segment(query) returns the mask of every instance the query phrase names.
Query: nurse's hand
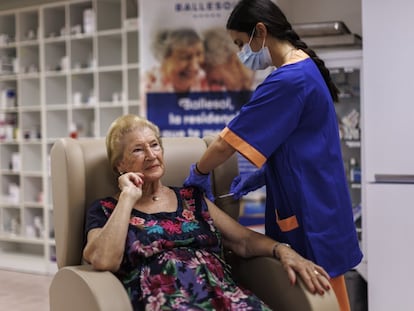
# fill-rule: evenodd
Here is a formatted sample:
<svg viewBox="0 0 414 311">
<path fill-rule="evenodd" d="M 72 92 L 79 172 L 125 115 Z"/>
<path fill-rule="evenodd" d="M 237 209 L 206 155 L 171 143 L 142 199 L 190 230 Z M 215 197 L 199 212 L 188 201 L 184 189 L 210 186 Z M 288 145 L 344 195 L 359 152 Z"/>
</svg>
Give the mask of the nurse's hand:
<svg viewBox="0 0 414 311">
<path fill-rule="evenodd" d="M 252 191 L 256 190 L 265 185 L 265 174 L 264 170 L 265 166 L 263 166 L 257 170 L 252 173 L 246 173 L 239 175 L 233 179 L 233 181 L 230 187 L 230 193 L 233 193 L 233 199 L 239 199 L 243 196 Z"/>
<path fill-rule="evenodd" d="M 210 201 L 214 202 L 214 197 L 212 193 L 210 179 L 210 174 L 204 174 L 202 175 L 197 173 L 196 168 L 196 164 L 192 164 L 190 169 L 190 173 L 188 177 L 186 178 L 184 182 L 184 186 L 196 186 L 200 188 L 204 191 L 206 196 Z"/>
</svg>

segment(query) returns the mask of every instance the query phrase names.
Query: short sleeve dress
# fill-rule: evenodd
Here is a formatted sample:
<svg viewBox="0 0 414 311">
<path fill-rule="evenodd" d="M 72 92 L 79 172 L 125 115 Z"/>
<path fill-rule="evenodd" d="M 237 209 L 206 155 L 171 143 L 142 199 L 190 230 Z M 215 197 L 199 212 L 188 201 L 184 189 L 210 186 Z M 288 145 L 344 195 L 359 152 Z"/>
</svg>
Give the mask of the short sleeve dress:
<svg viewBox="0 0 414 311">
<path fill-rule="evenodd" d="M 271 310 L 257 297 L 250 292 L 238 286 L 232 279 L 230 269 L 223 259 L 223 251 L 220 233 L 214 225 L 201 192 L 198 188 L 188 187 L 186 188 L 172 188 L 177 196 L 178 204 L 176 212 L 163 212 L 152 214 L 147 214 L 134 209 L 131 214 L 123 260 L 120 269 L 115 274 L 121 281 L 129 294 L 134 310 L 267 310 Z M 101 227 L 105 224 L 117 204 L 117 200 L 112 197 L 107 197 L 94 202 L 88 211 L 85 229 L 86 234 L 91 229 Z"/>
<path fill-rule="evenodd" d="M 363 256 L 360 248 L 353 218 L 351 197 L 349 193 L 342 156 L 336 112 L 329 90 L 317 66 L 311 58 L 282 66 L 270 74 L 256 89 L 249 102 L 242 107 L 239 113 L 220 134 L 222 138 L 259 168 L 265 163 L 266 193 L 265 230 L 267 235 L 275 240 L 289 243 L 299 254 L 323 267 L 332 278 L 341 275 L 359 264 Z"/>
</svg>

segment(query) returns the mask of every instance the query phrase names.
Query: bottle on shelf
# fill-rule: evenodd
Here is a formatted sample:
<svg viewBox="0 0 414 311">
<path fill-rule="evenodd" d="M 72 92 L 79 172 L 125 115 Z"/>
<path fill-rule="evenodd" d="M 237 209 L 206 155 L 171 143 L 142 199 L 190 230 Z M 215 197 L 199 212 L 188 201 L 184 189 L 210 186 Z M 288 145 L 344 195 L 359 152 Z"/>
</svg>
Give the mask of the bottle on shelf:
<svg viewBox="0 0 414 311">
<path fill-rule="evenodd" d="M 75 123 L 71 123 L 69 127 L 69 135 L 70 137 L 75 139 L 78 138 L 78 129 L 76 124 Z"/>
<path fill-rule="evenodd" d="M 351 183 L 360 183 L 361 181 L 361 170 L 356 158 L 352 157 L 350 158 L 349 167 L 349 179 Z"/>
</svg>

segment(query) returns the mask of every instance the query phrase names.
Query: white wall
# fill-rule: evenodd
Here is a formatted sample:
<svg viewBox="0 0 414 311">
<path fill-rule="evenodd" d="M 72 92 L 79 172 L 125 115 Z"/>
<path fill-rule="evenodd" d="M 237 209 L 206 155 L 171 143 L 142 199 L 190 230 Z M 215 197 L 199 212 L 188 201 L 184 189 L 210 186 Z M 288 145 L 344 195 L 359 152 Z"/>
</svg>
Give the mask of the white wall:
<svg viewBox="0 0 414 311">
<path fill-rule="evenodd" d="M 362 11 L 364 46 L 363 50 L 364 82 L 363 100 L 365 109 L 365 139 L 366 174 L 365 179 L 372 182 L 375 173 L 388 174 L 414 174 L 414 102 L 413 98 L 414 82 L 414 20 L 412 14 L 414 10 L 414 2 L 410 0 L 362 0 Z M 367 201 L 366 208 L 367 212 L 368 256 L 368 303 L 372 311 L 386 311 L 390 310 L 407 311 L 414 310 L 414 302 L 412 295 L 414 272 L 412 268 L 414 253 L 414 235 L 412 230 L 414 216 L 413 201 L 414 185 L 390 184 L 369 184 L 366 191 Z"/>
</svg>

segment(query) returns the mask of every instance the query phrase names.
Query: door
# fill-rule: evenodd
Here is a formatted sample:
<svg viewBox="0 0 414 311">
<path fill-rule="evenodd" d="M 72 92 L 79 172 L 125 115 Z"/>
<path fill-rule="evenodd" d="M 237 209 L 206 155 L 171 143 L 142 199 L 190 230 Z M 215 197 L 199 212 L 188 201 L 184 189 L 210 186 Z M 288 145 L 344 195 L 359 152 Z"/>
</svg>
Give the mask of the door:
<svg viewBox="0 0 414 311">
<path fill-rule="evenodd" d="M 368 302 L 369 310 L 380 311 L 398 310 L 403 311 L 414 310 L 414 302 L 412 290 L 412 283 L 414 279 L 414 271 L 412 267 L 414 255 L 414 234 L 413 230 L 414 218 L 414 184 L 384 184 L 367 184 L 366 189 L 366 200 L 368 208 L 366 212 L 366 227 L 367 251 L 369 260 L 368 271 Z"/>
</svg>

